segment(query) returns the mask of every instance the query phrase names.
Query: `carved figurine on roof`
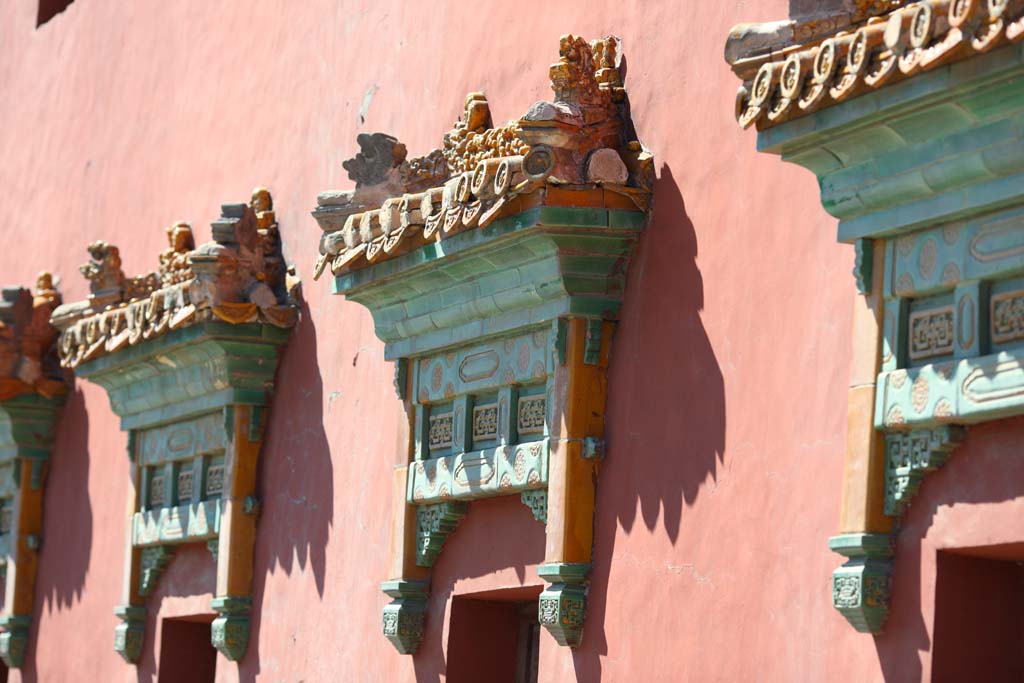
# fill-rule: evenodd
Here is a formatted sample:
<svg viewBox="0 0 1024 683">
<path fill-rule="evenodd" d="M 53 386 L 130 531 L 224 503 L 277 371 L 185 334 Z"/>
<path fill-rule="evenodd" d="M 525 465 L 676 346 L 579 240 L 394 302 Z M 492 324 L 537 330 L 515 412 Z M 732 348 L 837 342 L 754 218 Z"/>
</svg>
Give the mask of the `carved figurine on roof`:
<svg viewBox="0 0 1024 683">
<path fill-rule="evenodd" d="M 71 381 L 71 374 L 60 367 L 56 346 L 58 331 L 49 323 L 50 315 L 61 301 L 50 273 L 42 272 L 38 276 L 34 293 L 22 287 L 4 287 L 0 299 L 0 577 L 5 595 L 0 616 L 0 656 L 9 667 L 16 668 L 22 665 L 31 622 L 35 576 L 42 524 L 42 493 L 57 420 Z"/>
<path fill-rule="evenodd" d="M 156 270 L 137 277 L 125 277 L 117 247 L 98 240 L 87 247 L 91 260 L 80 268 L 91 285 L 88 299 L 56 308 L 50 320 L 61 330 L 59 349 L 63 365 L 105 388 L 123 429 L 129 432 L 128 446 L 134 492 L 123 599 L 116 611 L 122 622 L 115 631 L 115 648 L 127 661 L 138 661 L 144 641 L 145 603 L 179 544 L 205 543 L 218 565 L 211 609 L 220 613 L 211 626 L 212 644 L 229 659 L 238 660 L 247 648 L 251 604 L 252 556 L 257 511 L 256 468 L 278 358 L 298 317 L 298 283 L 285 264 L 270 192 L 257 187 L 248 204 L 223 204 L 221 217 L 212 223 L 212 240 L 196 247 L 191 225 L 179 221 L 166 229 L 167 247 L 160 252 Z"/>
<path fill-rule="evenodd" d="M 758 148 L 815 172 L 823 208 L 838 219 L 838 240 L 854 247 L 856 299 L 848 409 L 847 447 L 839 532 L 828 544 L 847 561 L 833 572 L 832 605 L 859 631 L 879 634 L 885 627 L 893 585 L 894 531 L 929 474 L 946 463 L 973 425 L 1024 414 L 1024 258 L 1024 135 L 1019 124 L 1024 114 L 1024 0 L 791 0 L 802 12 L 791 21 L 736 26 L 726 42 L 725 57 L 741 80 L 735 112 L 741 127 L 758 129 Z"/>
<path fill-rule="evenodd" d="M 652 158 L 637 141 L 629 119 L 621 73 L 620 40 L 613 36 L 590 42 L 568 34 L 560 39 L 560 60 L 549 68 L 554 100 L 535 103 L 522 117 L 495 129 L 485 94 L 478 92 L 467 94 L 462 118 L 443 138 L 441 147 L 422 157 L 407 159 L 406 146 L 384 133 L 360 134 L 356 139 L 362 151 L 343 165 L 356 185 L 355 190 L 323 192 L 313 213 L 324 231 L 314 275 L 317 279 L 329 265 L 335 275 L 404 253 L 464 230 L 487 226 L 498 217 L 519 211 L 514 199 L 551 186 L 602 186 L 625 195 L 641 210 L 646 210 L 654 175 Z"/>
<path fill-rule="evenodd" d="M 414 429 L 395 470 L 394 536 L 406 539 L 393 552 L 390 578 L 381 587 L 393 600 L 383 608 L 383 633 L 402 654 L 414 654 L 423 636 L 431 565 L 474 499 L 517 495 L 547 531 L 547 553 L 535 573 L 548 583 L 539 600 L 538 619 L 561 645 L 578 646 L 582 637 L 591 554 L 595 482 L 602 453 L 607 362 L 632 250 L 646 222 L 654 176 L 653 159 L 636 138 L 622 81 L 620 41 L 613 36 L 591 42 L 569 35 L 561 37 L 558 61 L 549 68 L 553 100 L 534 103 L 522 117 L 495 128 L 486 96 L 477 92 L 466 96 L 461 120 L 442 137 L 441 147 L 412 160 L 396 138 L 379 133 L 358 135 L 359 154 L 344 164 L 356 189 L 320 193 L 314 215 L 323 231 L 315 276 L 331 269 L 334 291 L 366 305 L 374 316 L 376 334 L 385 344 L 385 358 L 395 361 L 395 384 Z"/>
</svg>

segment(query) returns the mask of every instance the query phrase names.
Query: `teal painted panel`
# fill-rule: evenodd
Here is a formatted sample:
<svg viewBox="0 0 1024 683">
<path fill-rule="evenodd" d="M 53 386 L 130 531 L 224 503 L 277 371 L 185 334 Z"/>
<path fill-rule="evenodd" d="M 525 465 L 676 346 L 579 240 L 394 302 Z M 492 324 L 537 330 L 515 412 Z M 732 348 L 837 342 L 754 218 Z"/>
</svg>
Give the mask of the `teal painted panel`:
<svg viewBox="0 0 1024 683">
<path fill-rule="evenodd" d="M 993 213 L 969 221 L 957 221 L 941 227 L 924 230 L 892 240 L 894 247 L 890 260 L 892 274 L 886 290 L 886 296 L 920 297 L 951 288 L 963 280 L 1006 278 L 1024 273 L 1024 206 Z"/>
<path fill-rule="evenodd" d="M 881 373 L 877 383 L 876 427 L 887 431 L 934 426 L 945 423 L 971 424 L 1021 414 L 1024 410 L 1024 350 L 1019 348 L 979 357 Z"/>
<path fill-rule="evenodd" d="M 222 511 L 220 499 L 134 513 L 132 520 L 132 544 L 136 547 L 190 543 L 217 538 L 220 532 Z"/>
<path fill-rule="evenodd" d="M 935 195 L 859 217 L 841 221 L 839 225 L 838 241 L 851 243 L 860 238 L 893 236 L 943 222 L 962 219 L 985 212 L 1021 204 L 1021 187 L 1024 182 L 1024 174 L 1018 174 Z"/>
<path fill-rule="evenodd" d="M 196 418 L 149 430 L 141 430 L 136 437 L 142 465 L 153 465 L 166 462 L 189 460 L 197 456 L 221 453 L 227 448 L 227 434 L 225 430 L 223 413 L 217 412 Z"/>
<path fill-rule="evenodd" d="M 0 463 L 8 462 L 15 458 L 27 458 L 43 460 L 49 458 L 56 427 L 56 421 L 65 399 L 64 395 L 48 399 L 33 393 L 19 396 L 0 403 Z"/>
<path fill-rule="evenodd" d="M 645 224 L 645 212 L 571 207 L 541 207 L 496 221 L 483 229 L 466 231 L 387 261 L 335 277 L 334 291 L 368 307 L 373 315 L 376 335 L 385 342 L 385 358 L 411 358 L 546 324 L 561 316 L 574 315 L 611 319 L 617 318 L 626 279 L 626 268 L 640 228 Z"/>
<path fill-rule="evenodd" d="M 550 447 L 548 438 L 523 444 L 503 446 L 414 462 L 408 466 L 407 503 L 421 505 L 451 500 L 469 500 L 514 494 L 527 490 L 544 489 L 548 484 L 549 453 Z"/>
<path fill-rule="evenodd" d="M 121 417 L 122 430 L 151 427 L 215 411 L 229 404 L 266 405 L 280 353 L 289 331 L 263 324 L 230 325 L 219 323 L 205 323 L 173 332 L 79 366 L 76 373 L 106 388 L 113 411 Z"/>
<path fill-rule="evenodd" d="M 450 400 L 455 395 L 493 391 L 505 385 L 544 382 L 553 371 L 553 356 L 550 345 L 551 327 L 544 326 L 524 333 L 418 359 L 414 389 L 414 395 L 421 404 Z"/>
</svg>

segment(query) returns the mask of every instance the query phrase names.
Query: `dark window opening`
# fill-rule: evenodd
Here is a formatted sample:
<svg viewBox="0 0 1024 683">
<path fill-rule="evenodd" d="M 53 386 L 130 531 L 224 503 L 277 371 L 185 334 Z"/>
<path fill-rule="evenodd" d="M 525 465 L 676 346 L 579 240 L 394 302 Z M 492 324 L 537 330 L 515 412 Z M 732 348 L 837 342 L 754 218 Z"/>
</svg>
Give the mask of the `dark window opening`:
<svg viewBox="0 0 1024 683">
<path fill-rule="evenodd" d="M 164 619 L 162 623 L 162 632 L 158 679 L 159 683 L 214 683 L 215 679 L 217 653 L 211 642 L 211 625 L 212 617 L 194 617 L 196 618 Z"/>
<path fill-rule="evenodd" d="M 937 559 L 933 668 L 932 683 L 943 683 L 956 681 L 1017 682 L 1024 680 L 1024 553 L 1024 545 L 1016 544 L 983 548 L 939 552 Z"/>
<path fill-rule="evenodd" d="M 37 19 L 37 28 L 41 26 L 58 14 L 64 11 L 74 0 L 39 0 Z"/>
<path fill-rule="evenodd" d="M 459 597 L 452 599 L 447 659 L 447 680 L 451 683 L 471 683 L 482 681 L 493 683 L 537 683 L 540 628 L 538 621 L 538 604 L 533 595 L 522 595 L 517 592 L 496 600 Z"/>
</svg>

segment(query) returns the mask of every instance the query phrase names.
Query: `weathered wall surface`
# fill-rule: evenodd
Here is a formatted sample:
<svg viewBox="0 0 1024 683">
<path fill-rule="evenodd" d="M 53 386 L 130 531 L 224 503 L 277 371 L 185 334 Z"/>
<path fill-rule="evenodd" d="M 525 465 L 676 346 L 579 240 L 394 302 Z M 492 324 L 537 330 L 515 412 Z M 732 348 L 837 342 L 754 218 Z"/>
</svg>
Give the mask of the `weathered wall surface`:
<svg viewBox="0 0 1024 683">
<path fill-rule="evenodd" d="M 1018 491 L 998 472 L 1021 469 L 1008 425 L 993 425 L 970 437 L 945 471 L 926 483 L 901 533 L 891 629 L 879 640 L 855 633 L 830 606 L 830 572 L 842 559 L 826 550 L 839 510 L 853 285 L 851 248 L 835 244 L 835 221 L 821 210 L 813 175 L 755 152 L 754 133 L 739 134 L 730 116 L 736 85 L 720 54 L 732 24 L 785 17 L 788 2 L 615 1 L 493 3 L 370 1 L 124 3 L 113 0 L 79 0 L 37 31 L 35 0 L 0 4 L 0 177 L 7 217 L 0 230 L 0 282 L 29 284 L 42 266 L 60 275 L 69 301 L 87 294 L 78 272 L 87 240 L 104 239 L 118 244 L 130 274 L 154 268 L 169 222 L 189 218 L 203 241 L 222 201 L 244 201 L 255 184 L 271 187 L 287 253 L 305 279 L 306 308 L 282 364 L 259 476 L 263 505 L 256 550 L 254 629 L 247 656 L 237 667 L 220 659 L 218 677 L 225 681 L 444 681 L 450 594 L 541 584 L 534 567 L 543 558 L 543 533 L 524 506 L 505 501 L 476 504 L 437 562 L 426 640 L 417 658 L 398 656 L 380 634 L 381 580 L 387 577 L 391 461 L 404 440 L 404 416 L 369 315 L 310 279 L 320 231 L 309 214 L 319 190 L 351 187 L 340 162 L 353 153 L 357 131 L 390 131 L 417 153 L 433 148 L 458 114 L 466 91 L 486 90 L 497 120 L 520 115 L 533 101 L 549 97 L 547 74 L 561 32 L 621 35 L 628 63 L 626 83 L 639 136 L 658 156 L 654 215 L 632 264 L 621 326 L 614 343 L 608 416 L 609 454 L 599 485 L 591 601 L 582 648 L 571 652 L 542 633 L 541 679 L 545 681 L 906 680 L 929 674 L 936 548 L 994 542 L 988 520 L 998 518 L 1003 539 L 1021 528 Z M 12 681 L 153 681 L 159 656 L 158 617 L 208 612 L 213 570 L 207 555 L 186 552 L 172 563 L 152 601 L 144 659 L 137 676 L 111 649 L 122 574 L 128 472 L 124 437 L 101 389 L 81 381 L 66 410 L 48 484 L 35 625 L 26 669 Z"/>
</svg>

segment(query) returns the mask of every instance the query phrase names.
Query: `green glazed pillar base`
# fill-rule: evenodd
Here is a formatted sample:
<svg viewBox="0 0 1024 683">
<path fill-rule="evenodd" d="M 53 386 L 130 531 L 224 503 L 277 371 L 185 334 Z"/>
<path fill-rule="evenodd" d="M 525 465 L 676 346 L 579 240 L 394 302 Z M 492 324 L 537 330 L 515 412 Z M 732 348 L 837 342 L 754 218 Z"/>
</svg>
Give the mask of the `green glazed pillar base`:
<svg viewBox="0 0 1024 683">
<path fill-rule="evenodd" d="M 872 533 L 857 533 L 832 537 L 828 542 L 831 550 L 849 559 L 833 572 L 832 583 L 833 605 L 858 632 L 877 634 L 882 633 L 889 609 L 893 549 L 890 536 L 886 534 Z"/>
<path fill-rule="evenodd" d="M 0 636 L 0 657 L 9 668 L 22 668 L 28 643 L 31 624 L 31 616 L 9 616 L 0 618 L 0 628 L 4 629 Z"/>
<path fill-rule="evenodd" d="M 250 627 L 251 597 L 215 597 L 211 602 L 211 607 L 220 614 L 211 624 L 211 644 L 230 661 L 239 661 L 246 651 L 250 633 Z"/>
<path fill-rule="evenodd" d="M 382 591 L 393 600 L 383 608 L 383 634 L 401 654 L 414 654 L 422 642 L 429 590 L 429 582 L 425 581 L 397 579 L 383 582 L 381 586 Z"/>
<path fill-rule="evenodd" d="M 121 605 L 114 610 L 116 616 L 120 618 L 122 622 L 115 627 L 114 649 L 127 663 L 134 663 L 138 661 L 141 654 L 145 632 L 146 607 L 138 607 L 127 605 Z"/>
<path fill-rule="evenodd" d="M 540 577 L 551 584 L 541 593 L 538 604 L 539 623 L 546 628 L 560 645 L 574 647 L 580 645 L 586 611 L 587 591 L 587 584 L 586 580 L 591 568 L 590 563 L 549 563 L 538 566 L 537 572 Z"/>
</svg>

